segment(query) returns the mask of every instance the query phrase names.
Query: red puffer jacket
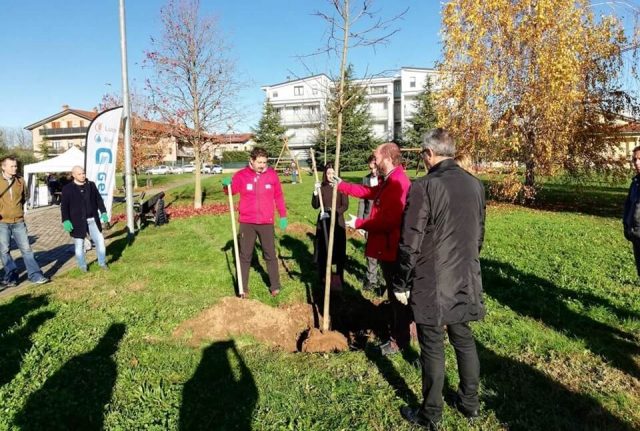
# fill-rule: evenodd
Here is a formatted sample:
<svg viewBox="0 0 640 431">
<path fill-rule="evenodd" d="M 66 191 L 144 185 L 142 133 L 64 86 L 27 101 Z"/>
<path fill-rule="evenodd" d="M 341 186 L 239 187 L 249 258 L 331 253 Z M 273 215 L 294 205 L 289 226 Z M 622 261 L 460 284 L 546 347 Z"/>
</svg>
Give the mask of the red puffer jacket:
<svg viewBox="0 0 640 431">
<path fill-rule="evenodd" d="M 402 166 L 398 166 L 377 187 L 370 187 L 353 183 L 341 182 L 338 187 L 339 191 L 351 196 L 363 199 L 374 200 L 369 217 L 365 219 L 357 219 L 355 225 L 357 229 L 362 229 L 368 231 L 368 236 L 365 253 L 369 257 L 375 258 L 382 261 L 392 262 L 396 260 L 404 208 L 411 183 Z"/>
<path fill-rule="evenodd" d="M 286 209 L 281 185 L 278 177 L 276 173 L 272 168 L 268 168 L 264 173 L 258 174 L 248 166 L 233 174 L 231 188 L 233 194 L 240 194 L 239 211 L 239 220 L 241 223 L 258 224 L 274 224 L 274 209 L 277 207 L 280 218 L 286 217 Z"/>
</svg>

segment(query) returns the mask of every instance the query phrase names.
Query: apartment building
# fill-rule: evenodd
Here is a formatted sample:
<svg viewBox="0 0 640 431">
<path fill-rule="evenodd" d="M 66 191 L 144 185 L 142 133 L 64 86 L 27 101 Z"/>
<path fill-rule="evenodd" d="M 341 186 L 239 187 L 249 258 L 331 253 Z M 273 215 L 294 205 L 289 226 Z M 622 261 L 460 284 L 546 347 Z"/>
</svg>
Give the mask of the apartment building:
<svg viewBox="0 0 640 431">
<path fill-rule="evenodd" d="M 44 119 L 29 125 L 24 128 L 32 133 L 32 140 L 33 150 L 36 157 L 42 158 L 41 148 L 44 143 L 49 148 L 49 153 L 53 155 L 61 154 L 71 147 L 74 146 L 84 151 L 86 133 L 90 122 L 98 115 L 97 110 L 89 111 L 70 108 L 68 105 L 63 105 L 61 111 Z"/>
<path fill-rule="evenodd" d="M 439 73 L 433 69 L 412 67 L 403 67 L 393 76 L 356 80 L 356 83 L 366 88 L 366 97 L 373 124 L 373 133 L 379 138 L 386 141 L 401 140 L 402 131 L 414 114 L 417 96 L 422 92 L 427 78 L 431 80 L 434 91 L 440 87 Z M 335 84 L 327 75 L 321 74 L 261 87 L 265 94 L 265 98 L 280 113 L 282 125 L 286 127 L 291 149 L 297 153 L 306 153 L 307 149 L 314 145 L 318 128 L 325 123 L 327 114 L 326 103 L 329 93 Z"/>
</svg>

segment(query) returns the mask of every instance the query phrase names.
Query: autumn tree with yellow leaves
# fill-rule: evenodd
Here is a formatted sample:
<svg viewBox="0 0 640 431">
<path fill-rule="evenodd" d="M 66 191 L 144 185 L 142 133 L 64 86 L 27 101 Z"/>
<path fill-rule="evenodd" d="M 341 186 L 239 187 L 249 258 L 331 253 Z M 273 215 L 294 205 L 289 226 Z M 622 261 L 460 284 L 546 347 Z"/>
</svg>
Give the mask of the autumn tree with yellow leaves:
<svg viewBox="0 0 640 431">
<path fill-rule="evenodd" d="M 615 167 L 613 148 L 615 144 L 609 132 L 613 125 L 613 117 L 630 101 L 619 85 L 622 62 L 621 52 L 628 42 L 621 24 L 612 16 L 601 17 L 596 21 L 588 0 L 484 0 L 451 0 L 443 6 L 443 60 L 439 67 L 448 82 L 436 96 L 440 121 L 457 136 L 460 150 L 486 160 L 517 161 L 525 165 L 525 190 L 535 193 L 536 175 L 552 174 L 561 168 L 574 172 Z"/>
</svg>

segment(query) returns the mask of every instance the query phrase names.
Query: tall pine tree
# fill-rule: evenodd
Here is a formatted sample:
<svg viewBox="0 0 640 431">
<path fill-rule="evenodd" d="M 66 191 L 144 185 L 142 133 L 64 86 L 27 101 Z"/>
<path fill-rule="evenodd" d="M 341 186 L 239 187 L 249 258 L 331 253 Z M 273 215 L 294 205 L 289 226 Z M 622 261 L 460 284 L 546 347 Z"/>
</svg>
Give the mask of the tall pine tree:
<svg viewBox="0 0 640 431">
<path fill-rule="evenodd" d="M 353 80 L 353 69 L 351 65 L 346 69 L 345 80 L 345 100 L 349 101 L 343 111 L 343 120 L 340 163 L 340 167 L 342 171 L 365 169 L 366 165 L 366 159 L 371 152 L 380 142 L 374 137 L 372 120 L 369 111 L 368 103 L 365 96 L 365 87 L 356 84 Z M 335 92 L 332 92 L 327 103 L 328 111 L 326 128 L 320 128 L 316 145 L 316 160 L 324 160 L 324 149 L 326 137 L 326 150 L 327 162 L 333 162 L 335 158 L 338 105 Z"/>
<path fill-rule="evenodd" d="M 407 121 L 409 123 L 403 132 L 402 143 L 402 147 L 419 147 L 421 143 L 421 138 L 424 133 L 429 130 L 436 127 L 437 123 L 437 114 L 433 104 L 432 91 L 432 85 L 430 80 L 427 76 L 423 90 L 418 96 L 415 102 L 416 111 L 413 117 Z"/>
<path fill-rule="evenodd" d="M 287 129 L 281 125 L 281 119 L 277 110 L 267 101 L 264 107 L 262 116 L 259 122 L 257 129 L 252 130 L 255 134 L 254 139 L 258 146 L 265 148 L 269 154 L 270 157 L 277 157 L 280 153 L 283 143 L 283 138 Z"/>
</svg>

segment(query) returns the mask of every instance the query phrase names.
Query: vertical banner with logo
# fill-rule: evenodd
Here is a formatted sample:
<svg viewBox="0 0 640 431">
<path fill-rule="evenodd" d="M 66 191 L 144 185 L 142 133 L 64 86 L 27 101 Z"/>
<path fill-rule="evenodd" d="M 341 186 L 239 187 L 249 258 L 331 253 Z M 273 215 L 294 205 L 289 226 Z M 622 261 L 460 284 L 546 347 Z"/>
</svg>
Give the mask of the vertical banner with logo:
<svg viewBox="0 0 640 431">
<path fill-rule="evenodd" d="M 123 111 L 123 107 L 116 107 L 99 114 L 90 124 L 87 132 L 85 150 L 85 170 L 87 179 L 94 182 L 104 201 L 107 213 L 111 218 L 111 211 L 115 186 L 115 182 L 116 166 L 118 143 L 121 121 Z"/>
</svg>

